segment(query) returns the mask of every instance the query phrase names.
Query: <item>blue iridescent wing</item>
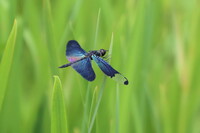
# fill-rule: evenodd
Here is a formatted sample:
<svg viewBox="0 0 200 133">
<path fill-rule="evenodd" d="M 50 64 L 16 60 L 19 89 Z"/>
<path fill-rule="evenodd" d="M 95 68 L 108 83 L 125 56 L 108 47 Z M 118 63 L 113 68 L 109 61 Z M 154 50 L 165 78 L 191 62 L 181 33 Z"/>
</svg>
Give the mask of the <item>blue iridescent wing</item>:
<svg viewBox="0 0 200 133">
<path fill-rule="evenodd" d="M 72 63 L 70 63 L 63 66 L 66 67 L 71 65 L 73 68 L 74 69 L 84 78 L 89 81 L 93 81 L 95 78 L 95 74 L 92 67 L 91 63 L 91 59 L 89 58 L 85 58 L 86 53 L 87 52 L 83 50 L 80 46 L 77 41 L 73 40 L 70 40 L 67 45 L 66 52 L 67 59 Z M 63 68 L 62 65 L 61 68 Z"/>
<path fill-rule="evenodd" d="M 122 75 L 108 64 L 108 63 L 101 58 L 95 55 L 92 55 L 92 58 L 97 64 L 104 73 L 108 76 L 109 76 L 116 81 L 120 83 L 122 83 L 126 85 L 128 85 L 128 81 L 127 78 Z"/>
<path fill-rule="evenodd" d="M 81 59 L 85 57 L 86 51 L 81 48 L 77 41 L 73 40 L 71 40 L 67 43 L 66 54 L 68 61 L 73 62 Z"/>
<path fill-rule="evenodd" d="M 84 59 L 72 64 L 71 66 L 84 78 L 89 81 L 93 81 L 95 78 L 95 74 L 93 68 L 92 70 L 91 60 L 90 58 L 86 58 Z"/>
</svg>

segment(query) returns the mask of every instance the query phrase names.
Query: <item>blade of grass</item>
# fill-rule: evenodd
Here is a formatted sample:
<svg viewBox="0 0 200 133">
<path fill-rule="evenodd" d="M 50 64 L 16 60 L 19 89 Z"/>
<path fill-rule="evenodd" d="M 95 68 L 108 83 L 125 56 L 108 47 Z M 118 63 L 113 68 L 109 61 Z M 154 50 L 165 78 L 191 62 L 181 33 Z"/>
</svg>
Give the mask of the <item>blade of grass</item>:
<svg viewBox="0 0 200 133">
<path fill-rule="evenodd" d="M 101 8 L 99 8 L 97 20 L 96 27 L 95 37 L 94 42 L 94 48 L 96 48 L 96 43 L 99 29 L 99 24 L 100 18 Z"/>
<path fill-rule="evenodd" d="M 120 127 L 119 122 L 119 117 L 120 111 L 119 108 L 120 110 L 119 103 L 119 99 L 120 101 L 119 96 L 119 84 L 117 84 L 116 89 L 116 133 L 119 133 L 119 125 Z"/>
<path fill-rule="evenodd" d="M 84 104 L 84 111 L 82 124 L 82 128 L 81 129 L 82 133 L 84 133 L 86 129 L 88 121 L 88 110 L 89 102 L 89 98 L 90 92 L 89 94 L 90 90 L 90 83 L 88 83 L 86 95 L 86 100 Z"/>
<path fill-rule="evenodd" d="M 52 106 L 51 123 L 51 133 L 66 133 L 68 132 L 67 123 L 66 113 L 63 94 L 61 83 L 61 82 L 58 76 L 54 76 L 55 81 L 54 82 L 53 94 L 52 101 Z"/>
<path fill-rule="evenodd" d="M 75 22 L 80 12 L 79 11 L 82 5 L 83 1 L 84 0 L 76 0 L 75 4 L 74 5 L 68 20 L 68 22 L 73 23 L 74 23 L 74 20 Z M 71 31 L 69 29 L 69 23 L 66 23 L 66 25 L 64 29 L 64 32 L 60 40 L 60 45 L 61 47 L 60 48 L 64 47 L 62 46 L 65 45 L 66 41 L 66 36 L 70 36 L 68 35 Z"/>
<path fill-rule="evenodd" d="M 0 69 L 0 111 L 1 109 L 5 93 L 8 80 L 11 67 L 11 66 L 13 62 L 13 58 L 15 46 L 16 37 L 17 33 L 17 22 L 15 19 L 13 27 L 8 39 L 1 62 Z"/>
<path fill-rule="evenodd" d="M 55 51 L 56 47 L 56 42 L 55 33 L 54 22 L 52 18 L 52 13 L 51 2 L 48 0 L 44 0 L 43 9 L 43 13 L 44 17 L 43 17 L 44 19 L 43 20 L 45 24 L 44 25 L 45 33 L 44 37 L 46 42 L 47 43 L 49 44 L 48 51 L 49 55 L 52 61 L 50 62 L 51 70 L 53 74 L 54 76 L 54 74 L 58 74 L 58 71 L 56 71 L 56 64 L 58 64 L 57 51 Z M 54 51 L 54 54 L 53 55 L 49 53 L 53 53 Z"/>
<path fill-rule="evenodd" d="M 100 89 L 99 96 L 98 94 L 97 104 L 96 104 L 94 112 L 92 117 L 91 124 L 90 122 L 88 133 L 91 133 L 94 123 L 97 113 L 99 106 L 103 95 L 104 87 L 105 89 L 106 80 L 106 76 L 104 76 L 101 88 Z"/>
<path fill-rule="evenodd" d="M 112 31 L 110 46 L 109 48 L 109 52 L 108 55 L 111 56 L 113 47 L 113 40 L 114 36 Z M 108 61 L 110 64 L 111 60 L 111 57 L 110 60 Z"/>
<path fill-rule="evenodd" d="M 96 86 L 93 93 L 91 105 L 89 116 L 89 120 L 88 125 L 90 123 L 91 119 L 92 112 L 93 110 L 94 102 L 95 104 L 96 95 L 98 88 L 97 86 Z"/>
</svg>

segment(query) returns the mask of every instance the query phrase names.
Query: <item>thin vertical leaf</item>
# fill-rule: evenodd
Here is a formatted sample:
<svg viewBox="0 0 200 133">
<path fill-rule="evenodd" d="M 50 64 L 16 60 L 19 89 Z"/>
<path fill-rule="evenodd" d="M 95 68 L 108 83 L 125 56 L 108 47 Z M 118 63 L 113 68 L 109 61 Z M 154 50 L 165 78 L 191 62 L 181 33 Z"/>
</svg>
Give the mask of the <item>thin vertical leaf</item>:
<svg viewBox="0 0 200 133">
<path fill-rule="evenodd" d="M 88 123 L 88 112 L 89 102 L 90 88 L 90 83 L 88 83 L 86 94 L 86 99 L 84 103 L 84 108 L 83 115 L 84 113 L 83 118 L 81 131 L 84 132 L 82 133 L 86 132 L 86 128 Z"/>
<path fill-rule="evenodd" d="M 0 111 L 1 109 L 4 98 L 5 93 L 7 84 L 9 78 L 9 74 L 11 69 L 11 66 L 13 62 L 13 58 L 15 46 L 16 37 L 17 33 L 17 22 L 15 19 L 13 27 L 8 39 L 1 62 L 0 67 Z"/>
<path fill-rule="evenodd" d="M 120 121 L 119 117 L 120 113 L 120 107 L 119 103 L 120 105 L 119 101 L 120 103 L 119 94 L 119 84 L 117 84 L 116 89 L 116 133 L 119 133 L 120 125 L 119 123 Z"/>
<path fill-rule="evenodd" d="M 89 128 L 88 133 L 91 133 L 94 123 L 96 117 L 99 107 L 103 94 L 106 82 L 106 78 L 104 75 L 102 86 L 101 86 L 97 101 L 97 103 L 95 107 L 91 122 L 89 126 Z"/>
<path fill-rule="evenodd" d="M 91 120 L 92 110 L 93 112 L 93 107 L 95 103 L 96 96 L 98 88 L 97 86 L 96 86 L 93 92 L 92 100 L 90 109 L 89 118 L 89 122 L 88 122 L 89 124 Z"/>
<path fill-rule="evenodd" d="M 67 123 L 66 113 L 63 94 L 61 83 L 61 82 L 58 76 L 54 76 L 55 81 L 54 82 L 53 94 L 52 101 L 52 106 L 51 123 L 51 133 L 66 133 L 68 132 Z"/>
<path fill-rule="evenodd" d="M 94 48 L 96 48 L 96 43 L 99 29 L 99 24 L 100 18 L 101 8 L 99 8 L 97 20 L 96 26 L 96 30 L 94 40 Z"/>
</svg>

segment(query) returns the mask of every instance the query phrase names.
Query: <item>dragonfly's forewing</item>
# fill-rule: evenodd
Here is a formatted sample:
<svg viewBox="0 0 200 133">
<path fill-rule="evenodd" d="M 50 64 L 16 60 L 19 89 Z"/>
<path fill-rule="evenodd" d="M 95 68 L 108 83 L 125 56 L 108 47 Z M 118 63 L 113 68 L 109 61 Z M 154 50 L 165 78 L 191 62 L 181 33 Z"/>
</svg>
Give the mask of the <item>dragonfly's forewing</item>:
<svg viewBox="0 0 200 133">
<path fill-rule="evenodd" d="M 89 57 L 85 57 L 86 53 L 87 54 L 80 46 L 77 41 L 73 40 L 72 40 L 68 42 L 66 52 L 67 59 L 72 63 L 71 66 L 84 78 L 89 81 L 93 81 L 95 78 L 95 74 L 91 64 L 91 59 Z"/>
<path fill-rule="evenodd" d="M 86 51 L 81 48 L 77 41 L 73 40 L 70 40 L 67 45 L 66 49 L 66 53 L 67 59 L 71 62 L 73 62 L 81 59 L 85 57 Z"/>
</svg>

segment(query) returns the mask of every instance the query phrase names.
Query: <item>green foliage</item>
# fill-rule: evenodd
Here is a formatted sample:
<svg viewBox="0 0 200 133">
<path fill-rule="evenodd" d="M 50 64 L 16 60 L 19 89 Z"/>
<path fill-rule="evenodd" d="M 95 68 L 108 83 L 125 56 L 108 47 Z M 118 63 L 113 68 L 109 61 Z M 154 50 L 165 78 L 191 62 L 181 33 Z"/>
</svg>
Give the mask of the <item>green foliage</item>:
<svg viewBox="0 0 200 133">
<path fill-rule="evenodd" d="M 61 82 L 58 76 L 53 77 L 55 78 L 53 92 L 52 102 L 52 106 L 51 123 L 51 133 L 67 133 L 67 124 L 66 113 L 64 100 L 63 93 L 62 89 Z"/>
<path fill-rule="evenodd" d="M 167 133 L 171 132 L 176 133 L 200 133 L 200 96 L 200 47 L 199 43 L 200 25 L 200 14 L 199 1 L 195 0 L 185 1 L 177 1 L 157 0 L 153 1 L 145 0 L 138 1 L 130 0 L 120 1 L 102 0 L 98 1 L 86 0 L 73 0 L 75 1 L 63 0 L 56 1 L 50 0 L 0 0 L 0 7 L 0 107 L 0 133 L 49 133 L 59 125 L 59 128 L 64 127 L 66 132 L 78 133 L 82 132 L 109 133 L 117 132 L 122 133 L 136 132 L 137 133 Z M 129 86 L 117 85 L 115 81 L 109 78 L 104 79 L 104 75 L 95 63 L 92 64 L 96 74 L 96 78 L 94 82 L 88 82 L 84 79 L 71 68 L 59 69 L 58 67 L 68 62 L 65 56 L 65 51 L 67 40 L 76 39 L 86 51 L 104 48 L 109 50 L 110 58 L 110 64 L 123 75 L 129 79 Z M 55 78 L 55 85 L 52 79 L 53 75 L 58 75 L 60 79 Z M 52 93 L 56 99 L 52 100 Z M 67 114 L 65 111 L 67 107 Z"/>
<path fill-rule="evenodd" d="M 11 32 L 8 39 L 1 62 L 0 69 L 0 89 L 1 87 L 0 92 L 0 112 L 1 110 L 1 109 L 4 98 L 5 93 L 8 80 L 10 71 L 12 65 L 14 52 L 15 46 L 16 37 L 17 33 L 17 22 L 15 21 Z"/>
</svg>

